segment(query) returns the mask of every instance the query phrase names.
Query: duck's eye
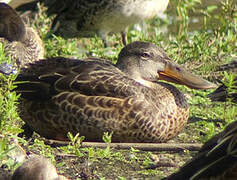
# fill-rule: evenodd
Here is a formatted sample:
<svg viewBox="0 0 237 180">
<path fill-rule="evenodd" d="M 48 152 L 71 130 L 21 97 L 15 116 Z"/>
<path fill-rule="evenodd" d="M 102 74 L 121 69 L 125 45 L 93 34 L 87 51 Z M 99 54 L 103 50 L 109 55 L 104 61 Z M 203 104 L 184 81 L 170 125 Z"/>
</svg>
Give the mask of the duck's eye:
<svg viewBox="0 0 237 180">
<path fill-rule="evenodd" d="M 180 72 L 181 70 L 181 68 L 179 67 L 174 68 L 176 69 L 176 71 Z"/>
<path fill-rule="evenodd" d="M 145 58 L 150 58 L 151 56 L 149 53 L 145 52 L 143 52 L 141 56 Z"/>
</svg>

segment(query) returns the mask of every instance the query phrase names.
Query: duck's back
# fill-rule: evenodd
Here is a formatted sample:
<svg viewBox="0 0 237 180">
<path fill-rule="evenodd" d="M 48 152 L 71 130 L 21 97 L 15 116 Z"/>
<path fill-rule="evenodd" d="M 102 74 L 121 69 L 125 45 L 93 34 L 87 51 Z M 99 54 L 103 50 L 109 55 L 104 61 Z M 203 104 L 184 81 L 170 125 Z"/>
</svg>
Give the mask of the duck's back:
<svg viewBox="0 0 237 180">
<path fill-rule="evenodd" d="M 27 64 L 27 68 L 23 68 L 20 73 L 16 80 L 17 81 L 28 81 L 25 83 L 18 85 L 17 91 L 21 92 L 22 96 L 26 98 L 33 99 L 39 97 L 40 101 L 42 96 L 46 99 L 51 98 L 59 93 L 67 91 L 72 92 L 78 92 L 88 96 L 97 96 L 120 97 L 125 97 L 137 93 L 137 89 L 133 89 L 131 85 L 135 82 L 129 78 L 109 61 L 101 59 L 85 59 L 83 60 L 58 57 L 59 58 L 51 58 L 44 60 L 40 60 L 34 63 Z M 23 89 L 25 88 L 31 88 L 30 91 Z"/>
<path fill-rule="evenodd" d="M 137 137 L 130 136 L 127 140 L 128 133 L 123 127 L 130 130 L 124 121 L 133 106 L 140 107 L 141 100 L 136 106 L 130 102 L 130 96 L 137 96 L 139 93 L 139 86 L 132 85 L 135 81 L 129 78 L 111 63 L 105 60 L 80 60 L 60 58 L 51 58 L 53 59 L 41 60 L 32 64 L 29 64 L 27 68 L 23 68 L 15 81 L 26 81 L 17 85 L 16 91 L 21 94 L 21 102 L 19 106 L 21 118 L 30 125 L 31 128 L 38 132 L 44 137 L 56 139 L 65 140 L 67 132 L 75 133 L 80 132 L 81 135 L 85 135 L 87 140 L 100 140 L 105 131 L 109 132 L 114 131 L 113 139 L 117 140 L 127 141 L 136 140 Z M 140 109 L 136 109 L 138 112 Z"/>
</svg>

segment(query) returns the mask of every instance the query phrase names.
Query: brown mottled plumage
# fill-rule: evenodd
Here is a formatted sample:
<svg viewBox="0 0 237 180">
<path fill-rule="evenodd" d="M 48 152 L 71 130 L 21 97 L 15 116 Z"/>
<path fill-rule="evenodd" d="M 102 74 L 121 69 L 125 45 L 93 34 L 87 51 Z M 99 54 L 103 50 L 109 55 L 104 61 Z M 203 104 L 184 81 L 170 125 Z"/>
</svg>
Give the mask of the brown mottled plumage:
<svg viewBox="0 0 237 180">
<path fill-rule="evenodd" d="M 4 3 L 0 3 L 0 42 L 4 44 L 4 52 L 5 50 L 7 56 L 10 56 L 14 64 L 15 64 L 19 67 L 23 67 L 26 63 L 32 62 L 38 59 L 43 58 L 44 52 L 44 50 L 42 42 L 38 35 L 34 29 L 26 26 L 15 10 L 14 10 L 8 5 Z"/>
<path fill-rule="evenodd" d="M 13 175 L 11 180 L 67 180 L 67 178 L 61 175 L 58 175 L 56 169 L 51 162 L 47 159 L 43 157 L 39 156 L 34 156 L 36 157 L 32 157 L 16 169 Z"/>
<path fill-rule="evenodd" d="M 165 180 L 237 180 L 237 121 L 234 122 L 227 126 L 225 130 L 213 137 L 205 143 L 197 155 L 188 163 L 182 167 L 179 171 L 164 179 Z"/>
<path fill-rule="evenodd" d="M 186 85 L 192 88 L 201 89 L 213 88 L 215 85 L 188 72 L 170 59 L 162 50 L 152 43 L 142 42 L 134 42 L 123 48 L 119 55 L 116 66 L 107 60 L 99 59 L 89 59 L 83 60 L 60 58 L 53 58 L 39 61 L 34 64 L 30 64 L 28 68 L 22 70 L 15 81 L 28 81 L 18 85 L 16 91 L 22 94 L 22 101 L 20 105 L 20 115 L 25 122 L 34 130 L 43 136 L 55 139 L 65 139 L 68 131 L 74 134 L 78 132 L 88 140 L 93 141 L 99 141 L 105 131 L 113 132 L 112 141 L 129 142 L 165 142 L 178 134 L 186 123 L 188 116 L 188 105 L 183 94 L 178 89 L 171 85 L 157 80 L 161 79 Z"/>
</svg>

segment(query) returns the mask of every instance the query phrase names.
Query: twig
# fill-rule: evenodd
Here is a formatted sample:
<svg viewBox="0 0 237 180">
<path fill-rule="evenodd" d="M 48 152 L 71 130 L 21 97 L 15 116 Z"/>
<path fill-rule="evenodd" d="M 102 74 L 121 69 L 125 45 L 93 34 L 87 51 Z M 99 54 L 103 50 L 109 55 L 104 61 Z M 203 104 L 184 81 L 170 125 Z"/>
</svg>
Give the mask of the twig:
<svg viewBox="0 0 237 180">
<path fill-rule="evenodd" d="M 197 151 L 201 148 L 202 144 L 194 143 L 113 143 L 107 144 L 109 143 L 95 142 L 82 142 L 81 146 L 82 148 L 87 147 L 105 148 L 109 145 L 111 148 L 118 149 L 129 149 L 132 147 L 139 150 L 148 151 L 173 151 L 177 152 L 185 150 L 193 151 Z M 47 140 L 46 143 L 55 146 L 64 146 L 69 144 L 69 142 L 65 142 L 52 140 Z"/>
<path fill-rule="evenodd" d="M 197 151 L 201 148 L 202 144 L 181 143 L 141 143 L 140 143 L 111 143 L 109 144 L 111 148 L 120 149 L 129 149 L 132 147 L 139 150 L 148 151 L 182 151 L 184 150 Z M 82 147 L 94 147 L 101 148 L 105 148 L 109 145 L 107 143 L 89 142 L 83 142 L 82 145 Z"/>
</svg>

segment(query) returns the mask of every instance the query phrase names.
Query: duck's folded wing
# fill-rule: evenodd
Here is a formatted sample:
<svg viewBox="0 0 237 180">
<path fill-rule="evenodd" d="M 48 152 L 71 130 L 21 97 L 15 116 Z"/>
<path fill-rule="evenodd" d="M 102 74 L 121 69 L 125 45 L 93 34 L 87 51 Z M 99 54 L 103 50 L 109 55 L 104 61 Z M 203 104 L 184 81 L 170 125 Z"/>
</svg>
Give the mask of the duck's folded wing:
<svg viewBox="0 0 237 180">
<path fill-rule="evenodd" d="M 85 95 L 90 96 L 100 96 L 100 95 L 112 97 L 125 97 L 130 95 L 137 94 L 136 82 L 129 78 L 122 72 L 111 63 L 105 60 L 97 60 L 93 59 L 83 60 L 60 58 L 50 58 L 52 59 L 41 60 L 33 64 L 30 64 L 26 69 L 22 69 L 16 80 L 18 82 L 24 82 L 22 83 L 18 83 L 16 90 L 17 92 L 21 93 L 24 98 L 31 99 L 46 100 L 62 92 L 78 92 Z"/>
</svg>

